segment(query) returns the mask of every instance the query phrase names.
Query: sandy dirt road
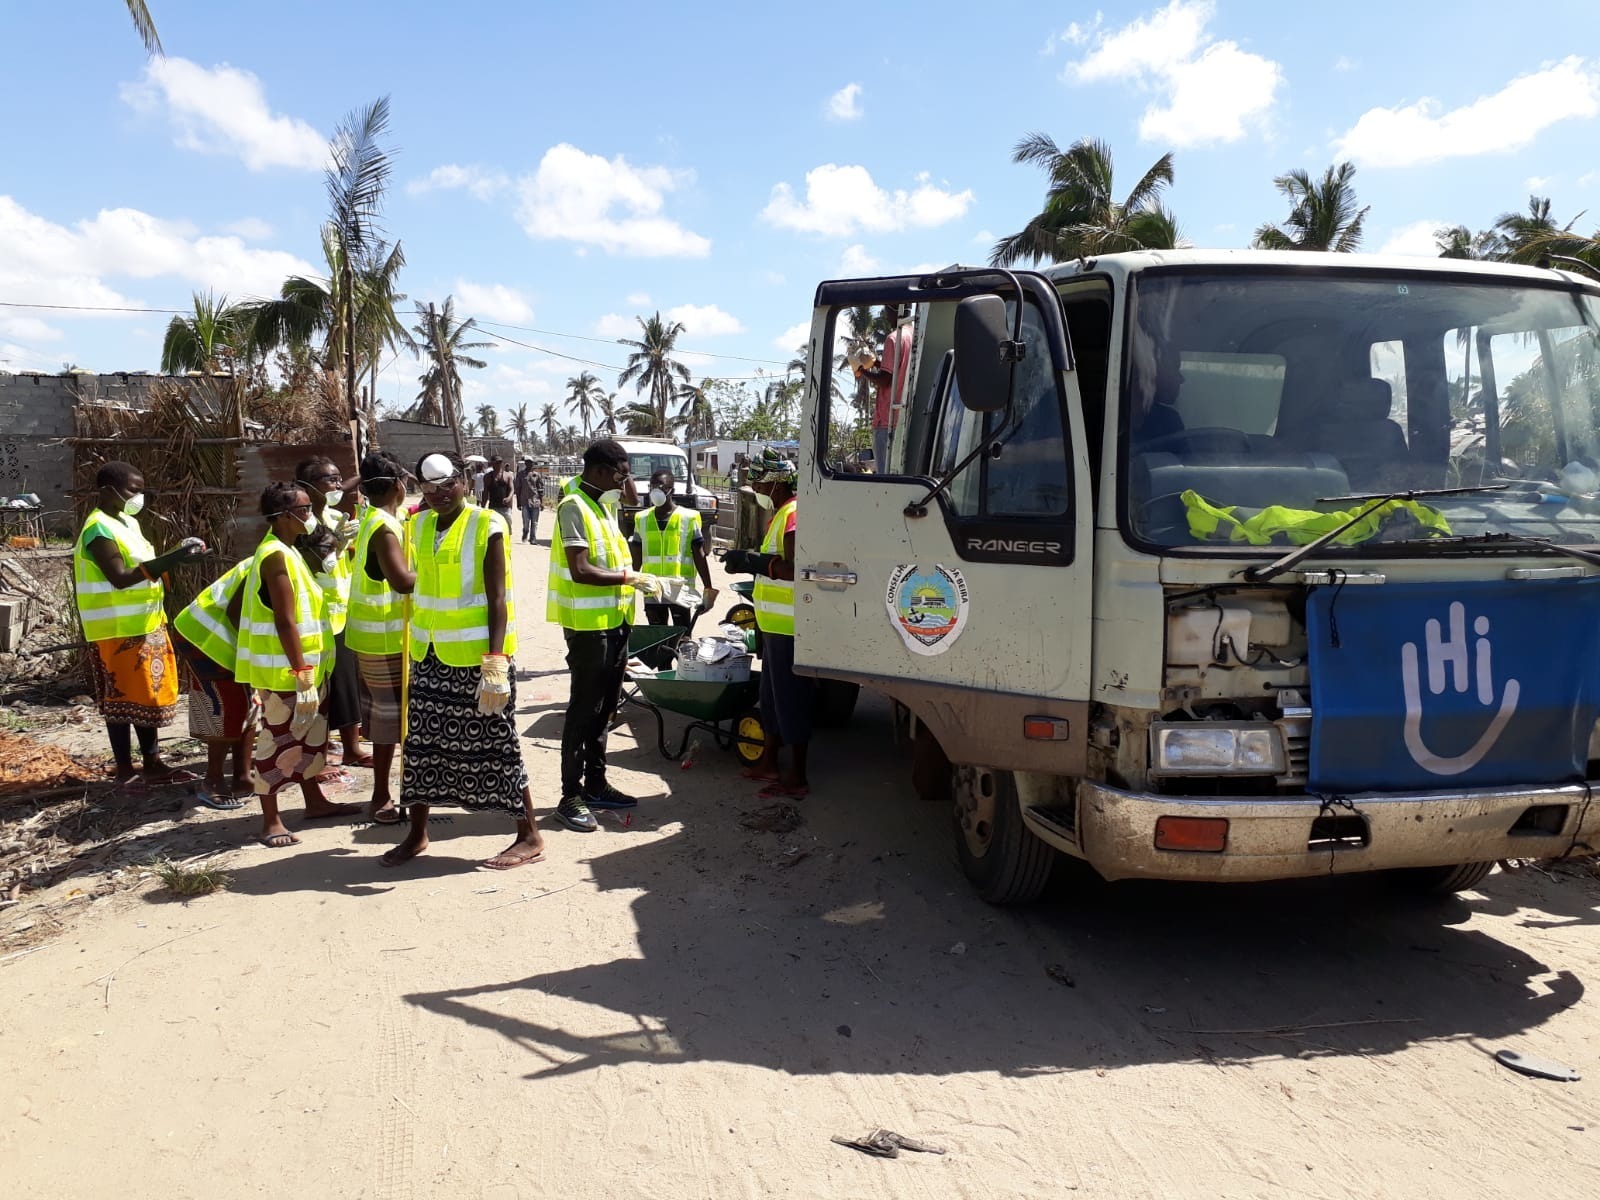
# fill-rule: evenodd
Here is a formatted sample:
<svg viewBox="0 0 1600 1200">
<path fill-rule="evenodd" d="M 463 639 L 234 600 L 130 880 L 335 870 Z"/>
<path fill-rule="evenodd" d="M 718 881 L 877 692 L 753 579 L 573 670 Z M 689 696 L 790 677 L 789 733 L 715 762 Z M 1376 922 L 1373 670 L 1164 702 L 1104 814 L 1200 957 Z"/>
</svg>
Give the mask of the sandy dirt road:
<svg viewBox="0 0 1600 1200">
<path fill-rule="evenodd" d="M 758 805 L 727 754 L 705 747 L 687 772 L 659 758 L 648 722 L 613 738 L 617 783 L 650 796 L 630 826 L 582 836 L 551 828 L 547 862 L 503 875 L 473 868 L 509 838 L 497 818 L 459 814 L 434 826 L 434 848 L 406 872 L 381 871 L 375 857 L 398 836 L 391 829 L 309 826 L 289 853 L 246 845 L 256 818 L 200 815 L 243 846 L 229 856 L 232 890 L 182 905 L 152 888 L 111 901 L 41 950 L 0 963 L 0 1169 L 5 1195 L 62 1197 L 697 1197 L 1593 1197 L 1600 1154 L 1600 1021 L 1587 989 L 1600 967 L 1600 894 L 1591 881 L 1499 874 L 1465 897 L 1418 906 L 1363 880 L 1230 889 L 1071 884 L 1028 911 L 993 910 L 969 895 L 953 859 L 947 816 L 913 797 L 885 704 L 865 698 L 851 728 L 823 735 L 813 752 L 816 790 L 793 834 L 751 833 L 737 818 Z M 565 682 L 557 632 L 542 623 L 545 550 L 518 546 L 519 719 L 537 792 L 552 805 Z M 876 1160 L 828 1141 L 881 1126 L 948 1147 L 948 1155 Z M 1488 1056 L 1502 1046 L 1557 1059 L 1584 1071 L 1584 1081 L 1564 1085 L 1512 1075 Z"/>
</svg>

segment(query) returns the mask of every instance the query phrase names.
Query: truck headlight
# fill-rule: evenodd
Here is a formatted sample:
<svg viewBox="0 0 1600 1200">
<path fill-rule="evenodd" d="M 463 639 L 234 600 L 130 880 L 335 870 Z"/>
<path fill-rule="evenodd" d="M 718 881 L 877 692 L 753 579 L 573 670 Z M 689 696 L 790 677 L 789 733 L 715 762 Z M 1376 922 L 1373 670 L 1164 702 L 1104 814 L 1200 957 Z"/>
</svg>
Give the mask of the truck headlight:
<svg viewBox="0 0 1600 1200">
<path fill-rule="evenodd" d="M 703 511 L 716 511 L 718 504 L 715 494 L 704 494 L 696 496 L 696 504 L 698 508 Z"/>
<path fill-rule="evenodd" d="M 1156 722 L 1151 724 L 1151 774 L 1158 776 L 1195 776 L 1228 775 L 1271 776 L 1284 773 L 1287 763 L 1280 732 L 1271 722 L 1240 721 L 1236 722 L 1201 721 L 1197 722 Z"/>
</svg>

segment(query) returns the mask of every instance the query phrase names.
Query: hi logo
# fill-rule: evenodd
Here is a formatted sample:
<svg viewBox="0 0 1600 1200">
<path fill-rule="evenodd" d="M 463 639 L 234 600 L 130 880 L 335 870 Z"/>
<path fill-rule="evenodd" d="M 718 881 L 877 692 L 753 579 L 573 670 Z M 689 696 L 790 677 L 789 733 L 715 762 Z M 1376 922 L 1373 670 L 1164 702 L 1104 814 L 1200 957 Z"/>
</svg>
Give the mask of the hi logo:
<svg viewBox="0 0 1600 1200">
<path fill-rule="evenodd" d="M 1479 703 L 1494 714 L 1485 731 L 1467 751 L 1454 757 L 1435 754 L 1424 742 L 1421 730 L 1423 710 L 1422 683 L 1417 643 L 1406 642 L 1402 648 L 1402 674 L 1405 704 L 1404 741 L 1413 761 L 1431 773 L 1443 776 L 1459 775 L 1478 765 L 1500 737 L 1514 713 L 1521 692 L 1518 680 L 1507 680 L 1496 711 L 1489 619 L 1481 615 L 1474 620 L 1475 641 L 1471 649 L 1471 681 Z M 1454 601 L 1449 608 L 1449 639 L 1445 640 L 1440 621 L 1431 618 L 1425 625 L 1428 691 L 1435 696 L 1443 695 L 1448 682 L 1457 695 L 1469 692 L 1469 651 L 1464 604 Z"/>
</svg>

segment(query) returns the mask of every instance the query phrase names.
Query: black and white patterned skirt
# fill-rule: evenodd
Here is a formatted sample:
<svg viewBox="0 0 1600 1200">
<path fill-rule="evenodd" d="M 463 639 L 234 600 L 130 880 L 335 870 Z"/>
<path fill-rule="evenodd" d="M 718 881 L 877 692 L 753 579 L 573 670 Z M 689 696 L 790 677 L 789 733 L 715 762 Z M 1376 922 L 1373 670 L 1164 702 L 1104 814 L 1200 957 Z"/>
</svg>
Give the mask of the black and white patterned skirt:
<svg viewBox="0 0 1600 1200">
<path fill-rule="evenodd" d="M 408 693 L 408 726 L 401 750 L 403 767 L 399 803 L 452 806 L 475 810 L 503 810 L 523 816 L 523 792 L 528 781 L 514 720 L 516 701 L 515 667 L 511 667 L 512 695 L 501 713 L 484 717 L 478 713 L 479 668 L 455 668 L 441 663 L 431 646 L 423 662 L 412 662 Z"/>
</svg>

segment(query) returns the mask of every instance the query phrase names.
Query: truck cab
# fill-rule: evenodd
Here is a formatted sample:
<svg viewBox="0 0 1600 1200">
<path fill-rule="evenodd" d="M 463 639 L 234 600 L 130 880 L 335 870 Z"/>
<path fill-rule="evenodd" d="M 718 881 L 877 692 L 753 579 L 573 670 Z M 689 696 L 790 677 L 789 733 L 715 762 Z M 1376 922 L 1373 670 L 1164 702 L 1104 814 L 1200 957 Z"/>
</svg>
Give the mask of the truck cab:
<svg viewBox="0 0 1600 1200">
<path fill-rule="evenodd" d="M 949 798 L 959 861 L 982 896 L 1000 903 L 1036 897 L 1060 854 L 1085 860 L 1104 876 L 1229 881 L 1382 870 L 1431 890 L 1473 886 L 1501 859 L 1555 857 L 1600 847 L 1591 752 L 1600 695 L 1600 285 L 1563 272 L 1498 264 L 1307 253 L 1176 251 L 1109 255 L 1035 272 L 953 268 L 933 275 L 825 282 L 818 289 L 810 336 L 797 534 L 796 669 L 871 686 L 892 698 L 917 739 L 919 787 Z M 830 427 L 849 419 L 830 383 L 848 308 L 885 306 L 911 325 L 913 352 L 885 463 L 865 475 L 829 458 Z"/>
<path fill-rule="evenodd" d="M 671 439 L 662 437 L 624 436 L 617 439 L 629 456 L 630 468 L 638 494 L 642 498 L 648 494 L 650 477 L 664 468 L 674 474 L 674 499 L 680 505 L 700 512 L 707 528 L 714 528 L 718 518 L 718 501 L 715 493 L 699 484 L 685 450 Z"/>
</svg>

